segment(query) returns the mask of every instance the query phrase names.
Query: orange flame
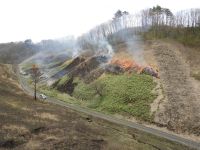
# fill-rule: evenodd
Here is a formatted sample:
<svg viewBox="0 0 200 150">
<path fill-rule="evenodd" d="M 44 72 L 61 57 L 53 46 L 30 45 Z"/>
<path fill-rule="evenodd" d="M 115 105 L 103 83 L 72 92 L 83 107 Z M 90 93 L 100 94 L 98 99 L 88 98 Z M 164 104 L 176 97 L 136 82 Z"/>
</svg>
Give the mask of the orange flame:
<svg viewBox="0 0 200 150">
<path fill-rule="evenodd" d="M 122 68 L 130 74 L 133 72 L 131 71 L 135 71 L 139 74 L 143 72 L 145 68 L 151 68 L 149 69 L 148 69 L 146 73 L 149 73 L 149 75 L 157 74 L 156 76 L 154 75 L 155 77 L 159 78 L 158 74 L 158 70 L 156 66 L 152 65 L 153 64 L 145 66 L 139 65 L 133 60 L 129 59 L 116 59 L 116 58 L 112 60 L 111 63 L 112 64 L 114 64 L 120 66 Z"/>
<path fill-rule="evenodd" d="M 112 64 L 118 65 L 127 71 L 131 69 L 135 69 L 137 71 L 141 70 L 142 66 L 138 65 L 135 61 L 126 59 L 114 59 L 111 61 L 111 65 Z"/>
</svg>

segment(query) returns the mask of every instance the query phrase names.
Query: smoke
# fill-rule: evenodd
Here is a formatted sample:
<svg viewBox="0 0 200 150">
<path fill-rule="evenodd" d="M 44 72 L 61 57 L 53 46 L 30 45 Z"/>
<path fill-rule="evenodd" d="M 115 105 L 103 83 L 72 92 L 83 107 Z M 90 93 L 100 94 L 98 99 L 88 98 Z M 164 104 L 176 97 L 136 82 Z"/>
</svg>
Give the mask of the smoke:
<svg viewBox="0 0 200 150">
<path fill-rule="evenodd" d="M 126 16 L 119 19 L 116 19 L 100 25 L 91 30 L 87 33 L 75 39 L 73 36 L 71 36 L 54 40 L 44 40 L 36 44 L 40 50 L 40 52 L 32 58 L 33 62 L 42 66 L 46 66 L 52 63 L 59 62 L 64 62 L 68 59 L 74 58 L 80 56 L 85 52 L 92 51 L 88 57 L 97 56 L 102 56 L 107 58 L 107 62 L 103 61 L 101 65 L 102 67 L 111 61 L 114 55 L 118 52 L 118 48 L 116 46 L 122 43 L 126 46 L 126 50 L 137 64 L 142 65 L 146 64 L 145 60 L 143 56 L 143 44 L 142 40 L 137 33 L 138 27 L 135 27 L 134 23 L 131 22 L 134 17 Z M 48 74 L 52 72 L 48 70 L 42 70 Z"/>
<path fill-rule="evenodd" d="M 146 65 L 146 62 L 144 58 L 144 48 L 143 46 L 144 44 L 141 38 L 142 37 L 137 36 L 139 35 L 135 35 L 130 38 L 126 40 L 127 48 L 129 52 L 133 57 L 134 61 L 138 64 L 143 66 Z"/>
<path fill-rule="evenodd" d="M 102 55 L 104 55 L 108 57 L 108 58 L 112 58 L 112 57 L 114 53 L 114 52 L 112 47 L 106 39 L 101 39 L 103 40 L 98 41 L 98 43 L 95 43 L 98 45 L 97 54 Z"/>
<path fill-rule="evenodd" d="M 144 43 L 140 35 L 138 35 L 136 31 L 138 29 L 136 28 L 125 28 L 113 34 L 108 37 L 109 41 L 113 46 L 114 47 L 119 47 L 119 48 L 116 49 L 120 49 L 120 46 L 121 45 L 126 48 L 125 50 L 127 51 L 137 64 L 142 65 L 146 65 L 146 63 L 144 57 Z M 114 52 L 116 51 L 115 49 Z"/>
<path fill-rule="evenodd" d="M 86 34 L 82 36 L 77 39 L 77 46 L 79 47 L 78 51 L 75 51 L 79 53 L 79 54 L 84 52 L 87 51 L 93 51 L 93 55 L 101 55 L 105 56 L 109 58 L 113 58 L 112 57 L 114 53 L 114 51 L 111 44 L 109 42 L 107 38 L 108 37 L 99 37 L 99 35 L 93 36 L 91 36 L 90 34 Z"/>
</svg>

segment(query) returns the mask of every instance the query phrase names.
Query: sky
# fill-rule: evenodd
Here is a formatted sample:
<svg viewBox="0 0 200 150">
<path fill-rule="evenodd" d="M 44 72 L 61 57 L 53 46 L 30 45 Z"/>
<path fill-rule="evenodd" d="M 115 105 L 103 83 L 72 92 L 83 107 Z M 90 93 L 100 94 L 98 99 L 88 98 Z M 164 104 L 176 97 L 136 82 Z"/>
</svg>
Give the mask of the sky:
<svg viewBox="0 0 200 150">
<path fill-rule="evenodd" d="M 158 5 L 168 8 L 175 12 L 179 10 L 193 8 L 200 8 L 200 0 L 138 0 L 0 0 L 0 43 L 15 41 L 23 41 L 26 39 L 32 39 L 35 43 L 43 39 L 51 39 L 73 35 L 78 36 L 86 32 L 97 25 L 102 23 L 112 18 L 114 13 L 119 9 L 124 11 L 125 10 L 130 13 L 134 13 L 139 11 L 142 9 L 149 8 L 153 6 Z"/>
</svg>

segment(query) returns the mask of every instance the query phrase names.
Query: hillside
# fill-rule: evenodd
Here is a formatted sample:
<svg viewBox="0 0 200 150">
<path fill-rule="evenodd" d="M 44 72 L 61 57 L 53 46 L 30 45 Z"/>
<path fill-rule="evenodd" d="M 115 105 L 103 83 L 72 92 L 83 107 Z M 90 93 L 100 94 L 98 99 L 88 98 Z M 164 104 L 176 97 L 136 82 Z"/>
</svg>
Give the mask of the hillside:
<svg viewBox="0 0 200 150">
<path fill-rule="evenodd" d="M 33 45 L 29 45 L 29 44 L 22 42 L 20 42 L 16 43 L 12 42 L 10 43 L 0 44 L 0 63 L 5 63 L 10 64 L 15 63 L 13 64 L 19 63 L 28 58 L 37 52 Z"/>
<path fill-rule="evenodd" d="M 68 103 L 71 103 L 106 113 L 122 116 L 125 118 L 134 118 L 133 121 L 137 121 L 145 123 L 152 123 L 160 127 L 161 131 L 167 129 L 180 134 L 187 134 L 187 135 L 199 139 L 199 127 L 198 110 L 199 104 L 198 99 L 200 95 L 198 76 L 199 66 L 198 67 L 199 57 L 199 51 L 190 47 L 186 47 L 178 43 L 170 41 L 162 41 L 157 40 L 153 41 L 145 41 L 142 47 L 135 45 L 139 42 L 137 38 L 137 43 L 135 40 L 121 41 L 120 43 L 113 45 L 114 53 L 111 59 L 105 55 L 94 54 L 89 51 L 87 51 L 74 58 L 65 58 L 64 61 L 54 67 L 48 69 L 48 65 L 45 65 L 47 70 L 46 71 L 41 68 L 42 72 L 48 76 L 50 71 L 52 75 L 39 83 L 39 87 L 40 91 L 50 96 L 58 98 Z M 151 65 L 153 69 L 146 72 L 140 63 L 144 62 Z M 26 70 L 26 66 L 24 63 L 20 66 Z M 140 51 L 140 53 L 134 51 L 135 49 Z M 70 95 L 74 99 L 69 99 Z M 134 62 L 136 59 L 139 63 Z M 177 65 L 173 65 L 176 61 Z"/>
<path fill-rule="evenodd" d="M 51 104 L 38 101 L 33 101 L 33 99 L 25 94 L 21 89 L 17 82 L 11 66 L 0 64 L 0 104 L 0 118 L 1 122 L 0 129 L 0 148 L 4 149 L 42 149 L 110 149 L 139 149 L 149 150 L 150 149 L 167 148 L 174 149 L 174 148 L 183 150 L 188 148 L 153 136 L 131 129 L 127 129 L 99 119 L 91 118 L 89 116 L 67 109 Z M 149 139 L 146 142 L 145 139 Z"/>
<path fill-rule="evenodd" d="M 4 43 L 0 44 L 0 63 L 13 64 L 18 64 L 29 58 L 39 52 L 45 52 L 49 53 L 56 52 L 60 53 L 64 51 L 66 51 L 73 48 L 74 47 L 75 39 L 74 41 L 73 37 L 66 37 L 63 41 L 58 39 L 48 40 L 43 40 L 37 43 L 33 43 L 30 39 L 24 41 L 16 42 Z M 68 52 L 68 55 L 72 55 L 72 52 Z"/>
<path fill-rule="evenodd" d="M 160 41 L 152 41 L 146 46 L 148 47 L 147 52 L 152 54 L 152 57 L 159 67 L 162 87 L 164 96 L 161 100 L 158 106 L 158 110 L 155 115 L 155 122 L 172 130 L 179 133 L 182 132 L 187 132 L 192 133 L 198 136 L 200 135 L 199 130 L 200 125 L 199 118 L 200 114 L 199 110 L 200 104 L 199 100 L 200 96 L 200 83 L 197 78 L 193 76 L 194 71 L 198 75 L 199 67 L 198 63 L 200 55 L 198 49 L 189 48 L 182 45 L 178 43 L 170 41 Z"/>
<path fill-rule="evenodd" d="M 70 103 L 78 103 L 91 108 L 105 112 L 112 113 L 117 113 L 129 116 L 133 116 L 140 120 L 152 122 L 153 114 L 150 111 L 150 105 L 156 97 L 156 93 L 152 92 L 156 85 L 153 78 L 158 78 L 157 70 L 147 65 L 141 65 L 145 62 L 142 58 L 141 54 L 137 53 L 138 58 L 134 56 L 139 47 L 142 51 L 138 43 L 142 42 L 140 38 L 136 36 L 131 36 L 127 37 L 120 32 L 111 38 L 112 39 L 113 54 L 106 53 L 106 48 L 99 52 L 91 49 L 85 50 L 76 57 L 69 59 L 66 54 L 63 58 L 63 60 L 55 61 L 51 55 L 52 54 L 45 54 L 33 57 L 33 58 L 26 61 L 21 64 L 21 69 L 28 74 L 31 66 L 26 64 L 33 64 L 39 60 L 43 60 L 45 63 L 38 63 L 39 69 L 47 78 L 40 81 L 39 86 L 41 92 L 54 97 L 62 97 L 62 100 L 68 101 L 67 94 L 75 98 Z M 52 67 L 49 66 L 48 62 L 59 64 Z M 28 75 L 23 78 L 30 81 L 30 79 Z M 141 60 L 141 64 L 134 59 Z"/>
</svg>

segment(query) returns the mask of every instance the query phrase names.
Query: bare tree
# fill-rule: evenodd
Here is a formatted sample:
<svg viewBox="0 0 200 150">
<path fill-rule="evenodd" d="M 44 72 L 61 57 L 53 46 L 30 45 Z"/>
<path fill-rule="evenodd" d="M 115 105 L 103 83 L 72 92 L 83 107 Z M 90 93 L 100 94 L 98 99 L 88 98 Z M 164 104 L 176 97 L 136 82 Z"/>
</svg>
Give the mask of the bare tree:
<svg viewBox="0 0 200 150">
<path fill-rule="evenodd" d="M 31 75 L 33 80 L 34 86 L 34 98 L 36 101 L 37 97 L 37 83 L 39 82 L 39 78 L 41 75 L 41 74 L 37 65 L 35 63 L 32 67 L 32 71 Z"/>
</svg>

